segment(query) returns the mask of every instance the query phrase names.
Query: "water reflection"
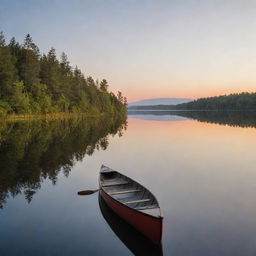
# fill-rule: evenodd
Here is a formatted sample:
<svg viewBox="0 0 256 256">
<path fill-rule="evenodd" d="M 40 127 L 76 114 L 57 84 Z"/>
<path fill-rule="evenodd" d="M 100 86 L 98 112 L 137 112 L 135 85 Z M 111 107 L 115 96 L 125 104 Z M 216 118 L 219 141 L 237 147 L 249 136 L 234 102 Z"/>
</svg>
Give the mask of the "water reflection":
<svg viewBox="0 0 256 256">
<path fill-rule="evenodd" d="M 161 244 L 157 245 L 154 244 L 139 232 L 122 219 L 108 207 L 103 198 L 102 198 L 99 193 L 99 205 L 103 216 L 106 221 L 109 225 L 113 231 L 126 246 L 134 255 L 146 255 L 151 256 L 149 255 L 159 256 L 163 255 L 162 249 L 162 245 Z"/>
<path fill-rule="evenodd" d="M 145 120 L 170 121 L 178 121 L 192 119 L 202 122 L 215 123 L 223 125 L 227 125 L 237 127 L 235 126 L 244 127 L 256 127 L 256 111 L 128 111 L 129 117 L 137 118 Z"/>
<path fill-rule="evenodd" d="M 129 117 L 131 118 L 135 118 L 144 120 L 161 121 L 179 121 L 188 120 L 191 118 L 184 117 L 179 115 L 175 113 L 171 113 L 168 111 L 129 111 Z"/>
<path fill-rule="evenodd" d="M 0 122 L 0 208 L 3 208 L 7 197 L 10 195 L 14 197 L 19 194 L 23 193 L 27 201 L 30 202 L 33 196 L 40 187 L 42 182 L 47 178 L 51 180 L 52 184 L 56 184 L 58 174 L 62 171 L 67 178 L 71 169 L 77 161 L 81 161 L 86 155 L 92 155 L 94 151 L 100 149 L 105 150 L 108 146 L 108 134 L 117 134 L 122 137 L 123 129 L 126 129 L 126 121 L 103 116 L 102 118 L 73 118 L 49 121 L 45 120 L 10 122 Z"/>
</svg>

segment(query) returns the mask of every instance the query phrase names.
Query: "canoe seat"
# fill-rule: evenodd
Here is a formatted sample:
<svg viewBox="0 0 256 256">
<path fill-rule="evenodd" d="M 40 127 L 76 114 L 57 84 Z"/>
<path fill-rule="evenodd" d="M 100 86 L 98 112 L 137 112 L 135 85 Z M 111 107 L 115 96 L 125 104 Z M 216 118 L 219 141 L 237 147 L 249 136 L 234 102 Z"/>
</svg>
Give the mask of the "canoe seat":
<svg viewBox="0 0 256 256">
<path fill-rule="evenodd" d="M 130 183 L 126 181 L 122 181 L 124 182 L 119 182 L 105 183 L 103 182 L 102 186 L 105 187 L 109 186 L 124 185 Z"/>
<path fill-rule="evenodd" d="M 131 190 L 126 190 L 113 192 L 109 192 L 109 195 L 114 195 L 123 194 L 136 192 L 143 191 L 140 189 L 135 189 Z"/>
<path fill-rule="evenodd" d="M 147 202 L 151 200 L 152 199 L 142 199 L 140 200 L 136 200 L 124 202 L 124 204 L 131 204 L 136 203 Z"/>
<path fill-rule="evenodd" d="M 160 207 L 156 204 L 152 205 L 149 205 L 141 207 L 135 207 L 136 210 L 145 210 L 158 208 Z"/>
</svg>

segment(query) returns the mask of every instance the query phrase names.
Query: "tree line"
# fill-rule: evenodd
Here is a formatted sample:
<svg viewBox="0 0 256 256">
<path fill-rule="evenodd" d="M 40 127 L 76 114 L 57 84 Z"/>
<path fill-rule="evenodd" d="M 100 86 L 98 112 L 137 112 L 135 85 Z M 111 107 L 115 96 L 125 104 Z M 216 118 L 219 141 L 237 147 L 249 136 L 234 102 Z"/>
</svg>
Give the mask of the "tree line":
<svg viewBox="0 0 256 256">
<path fill-rule="evenodd" d="M 27 34 L 22 45 L 13 38 L 7 43 L 2 31 L 0 33 L 0 115 L 15 114 L 42 114 L 62 112 L 77 113 L 85 112 L 93 114 L 106 113 L 122 114 L 126 112 L 127 101 L 120 91 L 117 95 L 108 91 L 108 82 L 104 79 L 101 81 L 95 80 L 90 76 L 86 77 L 77 66 L 74 69 L 70 64 L 66 54 L 62 53 L 60 59 L 57 58 L 55 49 L 51 48 L 47 54 L 41 54 L 39 48 L 33 41 L 31 36 Z"/>
<path fill-rule="evenodd" d="M 175 105 L 165 105 L 145 106 L 137 106 L 129 107 L 129 109 L 134 110 L 256 110 L 256 93 L 242 92 L 244 93 L 240 93 L 227 95 L 218 96 L 214 97 L 202 98 L 186 103 Z"/>
</svg>

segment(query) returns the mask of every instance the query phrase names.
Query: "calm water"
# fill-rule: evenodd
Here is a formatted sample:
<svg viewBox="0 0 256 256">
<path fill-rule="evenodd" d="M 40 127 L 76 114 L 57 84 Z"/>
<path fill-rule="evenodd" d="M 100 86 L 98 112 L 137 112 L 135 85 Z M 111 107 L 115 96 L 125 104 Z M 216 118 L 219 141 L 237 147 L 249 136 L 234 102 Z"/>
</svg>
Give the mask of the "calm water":
<svg viewBox="0 0 256 256">
<path fill-rule="evenodd" d="M 161 249 L 164 255 L 256 255 L 256 206 L 255 202 L 256 182 L 255 154 L 256 150 L 256 116 L 252 113 L 185 113 L 166 113 L 134 112 L 129 115 L 127 131 L 119 121 L 106 119 L 20 122 L 0 123 L 0 211 L 0 255 L 133 255 L 151 247 L 138 234 L 107 209 L 98 197 L 97 193 L 90 196 L 77 196 L 77 191 L 87 189 L 96 189 L 98 185 L 98 173 L 102 163 L 122 172 L 141 183 L 151 190 L 158 199 L 164 214 L 164 231 L 162 248 L 155 248 L 155 255 L 161 255 Z"/>
</svg>

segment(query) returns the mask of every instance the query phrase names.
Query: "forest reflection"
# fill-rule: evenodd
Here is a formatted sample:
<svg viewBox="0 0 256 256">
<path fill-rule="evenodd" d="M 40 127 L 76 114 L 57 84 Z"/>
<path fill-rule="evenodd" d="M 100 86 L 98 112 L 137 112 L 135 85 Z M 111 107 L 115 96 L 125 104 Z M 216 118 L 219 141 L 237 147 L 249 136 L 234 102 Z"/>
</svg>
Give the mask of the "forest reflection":
<svg viewBox="0 0 256 256">
<path fill-rule="evenodd" d="M 154 116 L 154 120 L 158 120 L 162 120 L 161 116 L 178 116 L 182 117 L 196 120 L 200 122 L 214 123 L 222 125 L 227 125 L 235 127 L 244 127 L 244 128 L 248 127 L 255 128 L 256 126 L 256 111 L 152 111 L 129 111 L 128 114 L 135 117 L 137 115 L 141 117 L 143 115 L 148 116 L 150 115 Z"/>
<path fill-rule="evenodd" d="M 95 150 L 105 150 L 108 146 L 108 136 L 117 134 L 122 137 L 123 132 L 127 127 L 125 119 L 116 119 L 112 117 L 90 118 L 77 118 L 79 117 L 59 120 L 52 120 L 50 121 L 44 120 L 10 122 L 0 122 L 0 208 L 3 208 L 7 198 L 10 196 L 14 197 L 19 194 L 23 193 L 27 201 L 31 202 L 33 195 L 40 189 L 42 181 L 48 178 L 51 180 L 53 185 L 56 184 L 58 175 L 62 171 L 67 178 L 75 163 L 82 160 L 87 155 L 92 155 Z"/>
</svg>

